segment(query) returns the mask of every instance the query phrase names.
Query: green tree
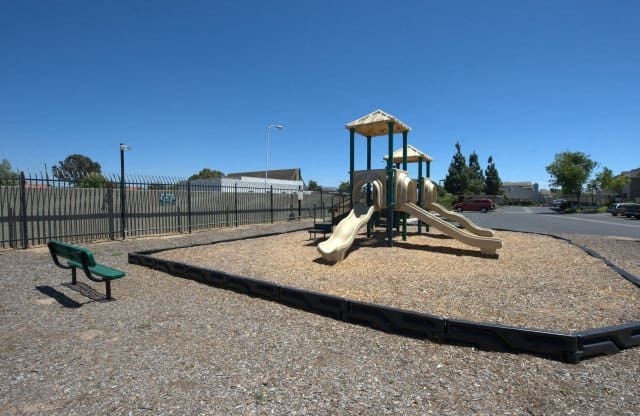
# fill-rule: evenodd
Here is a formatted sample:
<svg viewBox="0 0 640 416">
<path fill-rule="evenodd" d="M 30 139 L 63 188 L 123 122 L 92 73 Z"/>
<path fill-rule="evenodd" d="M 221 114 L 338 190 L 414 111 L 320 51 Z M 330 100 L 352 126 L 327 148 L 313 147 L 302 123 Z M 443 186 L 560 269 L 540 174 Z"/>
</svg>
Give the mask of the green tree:
<svg viewBox="0 0 640 416">
<path fill-rule="evenodd" d="M 0 163 L 0 185 L 7 186 L 16 186 L 18 182 L 19 176 L 18 172 L 13 171 L 11 164 L 8 159 L 3 159 Z"/>
<path fill-rule="evenodd" d="M 188 180 L 191 181 L 199 179 L 212 179 L 219 178 L 224 176 L 223 172 L 217 170 L 213 170 L 208 168 L 205 168 L 196 174 L 190 176 Z"/>
<path fill-rule="evenodd" d="M 606 192 L 614 193 L 618 193 L 622 192 L 624 185 L 628 183 L 630 179 L 628 176 L 620 175 L 614 176 L 612 171 L 606 167 L 603 167 L 602 171 L 597 174 L 592 182 L 595 189 L 600 189 Z"/>
<path fill-rule="evenodd" d="M 490 156 L 487 163 L 488 163 L 487 167 L 485 171 L 485 191 L 484 189 L 486 195 L 498 195 L 502 194 L 502 182 L 499 175 L 498 171 L 495 166 L 492 156 Z"/>
<path fill-rule="evenodd" d="M 444 182 L 444 187 L 446 191 L 454 195 L 462 195 L 466 193 L 469 185 L 468 170 L 465 158 L 461 151 L 461 145 L 457 141 L 455 145 L 456 151 L 449 167 L 447 175 Z"/>
<path fill-rule="evenodd" d="M 320 191 L 321 189 L 321 188 L 315 180 L 309 180 L 307 187 L 308 190 L 311 191 Z"/>
<path fill-rule="evenodd" d="M 576 194 L 578 206 L 580 205 L 580 197 L 584 186 L 591 174 L 597 163 L 581 152 L 574 152 L 567 151 L 555 155 L 554 161 L 546 167 L 547 172 L 551 175 L 550 186 L 560 186 L 564 194 Z"/>
<path fill-rule="evenodd" d="M 114 184 L 106 179 L 102 174 L 95 172 L 90 172 L 79 182 L 78 186 L 82 188 L 101 188 L 114 187 Z"/>
<path fill-rule="evenodd" d="M 349 193 L 350 189 L 350 182 L 348 181 L 343 181 L 345 182 L 341 182 L 338 188 L 339 193 L 340 192 Z"/>
<path fill-rule="evenodd" d="M 485 178 L 481 167 L 479 162 L 477 153 L 474 151 L 469 155 L 468 176 L 468 192 L 473 195 L 480 195 L 484 193 L 485 185 Z"/>
<path fill-rule="evenodd" d="M 60 180 L 73 182 L 82 180 L 86 176 L 91 173 L 96 173 L 101 174 L 101 168 L 99 163 L 92 161 L 89 157 L 78 154 L 73 154 L 66 157 L 64 161 L 59 162 L 58 166 L 53 166 L 52 169 L 53 175 Z"/>
</svg>

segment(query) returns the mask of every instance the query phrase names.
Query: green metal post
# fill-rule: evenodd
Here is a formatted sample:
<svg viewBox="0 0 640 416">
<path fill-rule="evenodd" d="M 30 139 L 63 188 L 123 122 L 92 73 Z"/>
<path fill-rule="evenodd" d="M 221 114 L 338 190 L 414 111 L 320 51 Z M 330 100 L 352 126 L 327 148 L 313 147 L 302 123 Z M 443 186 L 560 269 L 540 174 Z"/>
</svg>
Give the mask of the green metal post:
<svg viewBox="0 0 640 416">
<path fill-rule="evenodd" d="M 367 171 L 371 171 L 371 142 L 372 138 L 371 136 L 367 136 Z M 367 206 L 371 205 L 372 203 L 371 187 L 371 183 L 367 183 L 367 193 L 366 197 L 367 201 Z M 372 219 L 367 224 L 367 237 L 370 238 L 372 229 Z"/>
<path fill-rule="evenodd" d="M 387 173 L 388 178 L 387 182 L 387 232 L 388 246 L 393 248 L 393 233 L 394 217 L 395 195 L 393 161 L 393 148 L 394 122 L 388 122 L 388 150 Z"/>
<path fill-rule="evenodd" d="M 404 131 L 406 132 L 403 132 L 403 160 L 402 162 L 403 170 L 407 170 L 408 147 L 407 141 L 408 132 Z"/>
<path fill-rule="evenodd" d="M 353 210 L 353 195 L 354 179 L 355 157 L 355 131 L 352 127 L 350 130 L 350 188 L 349 186 L 350 192 L 350 206 Z"/>
<path fill-rule="evenodd" d="M 426 163 L 426 177 L 429 178 L 430 178 L 430 164 L 431 162 L 427 160 Z M 426 232 L 428 232 L 430 231 L 430 227 L 427 223 L 425 226 L 426 230 Z"/>
<path fill-rule="evenodd" d="M 424 196 L 423 194 L 424 192 L 423 188 L 424 180 L 422 176 L 422 160 L 418 160 L 418 206 L 423 207 Z M 422 223 L 419 219 L 418 222 L 418 234 L 421 234 L 422 230 Z"/>
<path fill-rule="evenodd" d="M 403 135 L 403 160 L 402 165 L 404 171 L 407 171 L 407 138 L 408 132 L 404 130 Z M 407 241 L 407 212 L 402 213 L 402 237 L 403 241 Z M 404 202 L 409 202 L 408 200 Z"/>
</svg>

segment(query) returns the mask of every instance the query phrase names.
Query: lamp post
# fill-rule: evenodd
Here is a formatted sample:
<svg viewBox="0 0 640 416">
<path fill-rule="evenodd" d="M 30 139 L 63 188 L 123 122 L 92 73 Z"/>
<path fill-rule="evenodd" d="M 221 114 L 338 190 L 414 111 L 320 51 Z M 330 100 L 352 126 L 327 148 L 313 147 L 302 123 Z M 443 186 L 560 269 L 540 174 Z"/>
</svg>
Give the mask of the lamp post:
<svg viewBox="0 0 640 416">
<path fill-rule="evenodd" d="M 124 151 L 130 150 L 130 146 L 120 143 L 120 155 L 121 175 L 120 179 L 121 197 L 120 196 L 121 204 L 121 236 L 124 241 L 126 234 L 126 227 L 125 204 L 125 179 L 124 172 Z"/>
<path fill-rule="evenodd" d="M 270 139 L 270 129 L 274 127 L 280 130 L 281 130 L 285 127 L 282 125 L 276 124 L 272 124 L 267 127 L 267 139 L 266 144 L 265 165 L 265 192 L 266 192 L 268 176 L 268 158 Z"/>
</svg>

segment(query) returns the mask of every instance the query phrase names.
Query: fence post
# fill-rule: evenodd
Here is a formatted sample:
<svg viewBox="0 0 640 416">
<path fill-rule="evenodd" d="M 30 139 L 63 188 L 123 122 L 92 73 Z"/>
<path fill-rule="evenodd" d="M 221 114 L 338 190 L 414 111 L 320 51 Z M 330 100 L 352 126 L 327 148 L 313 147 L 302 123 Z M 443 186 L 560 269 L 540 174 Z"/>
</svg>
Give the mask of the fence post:
<svg viewBox="0 0 640 416">
<path fill-rule="evenodd" d="M 121 159 L 121 172 L 120 189 L 121 193 L 120 197 L 121 207 L 121 236 L 124 241 L 126 234 L 126 228 L 125 199 L 125 187 L 124 166 L 124 162 L 122 157 Z"/>
<path fill-rule="evenodd" d="M 238 198 L 237 183 L 235 183 L 234 186 L 234 204 L 235 222 L 235 226 L 237 229 L 238 225 Z"/>
<path fill-rule="evenodd" d="M 190 182 L 188 179 L 187 184 L 187 200 L 188 208 L 187 206 L 188 212 L 188 233 L 191 234 L 192 232 L 192 212 L 191 189 Z"/>
<path fill-rule="evenodd" d="M 20 186 L 20 197 L 21 205 L 20 210 L 22 234 L 22 248 L 27 250 L 28 246 L 28 235 L 27 218 L 26 195 L 26 181 L 25 177 L 24 172 L 21 171 L 19 180 Z"/>
<path fill-rule="evenodd" d="M 324 189 L 320 188 L 320 198 L 322 214 L 322 221 L 324 224 L 325 220 L 325 207 L 323 197 L 323 190 Z"/>
<path fill-rule="evenodd" d="M 8 207 L 8 228 L 9 246 L 12 248 L 17 248 L 18 242 L 17 232 L 16 217 L 14 211 L 12 207 Z"/>
<path fill-rule="evenodd" d="M 115 238 L 114 212 L 114 199 L 113 195 L 114 189 L 112 188 L 107 188 L 106 191 L 106 198 L 105 196 L 107 208 L 108 222 L 108 231 L 110 240 L 114 240 Z"/>
<path fill-rule="evenodd" d="M 274 221 L 274 217 L 273 196 L 273 186 L 270 186 L 270 221 L 272 225 Z"/>
</svg>

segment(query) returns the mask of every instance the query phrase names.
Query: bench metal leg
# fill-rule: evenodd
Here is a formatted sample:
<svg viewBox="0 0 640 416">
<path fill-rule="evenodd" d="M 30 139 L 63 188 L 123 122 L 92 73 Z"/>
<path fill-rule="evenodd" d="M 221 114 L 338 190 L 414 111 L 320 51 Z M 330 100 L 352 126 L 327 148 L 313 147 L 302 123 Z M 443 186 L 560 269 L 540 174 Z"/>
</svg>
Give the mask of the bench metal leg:
<svg viewBox="0 0 640 416">
<path fill-rule="evenodd" d="M 106 290 L 106 298 L 107 300 L 111 300 L 111 291 L 110 280 L 105 280 Z"/>
<path fill-rule="evenodd" d="M 75 285 L 76 285 L 76 268 L 74 267 L 72 267 L 72 284 Z"/>
</svg>

